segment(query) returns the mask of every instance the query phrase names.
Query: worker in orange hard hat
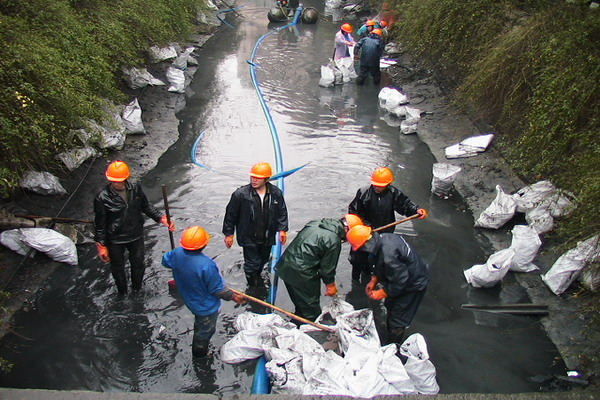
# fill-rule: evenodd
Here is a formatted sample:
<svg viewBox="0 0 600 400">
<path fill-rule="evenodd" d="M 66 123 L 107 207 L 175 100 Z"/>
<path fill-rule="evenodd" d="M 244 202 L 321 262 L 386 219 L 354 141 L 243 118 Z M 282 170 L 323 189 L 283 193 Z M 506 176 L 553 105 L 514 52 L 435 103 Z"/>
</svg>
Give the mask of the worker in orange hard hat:
<svg viewBox="0 0 600 400">
<path fill-rule="evenodd" d="M 373 233 L 370 227 L 358 225 L 347 232 L 347 239 L 354 251 L 363 253 L 372 258 L 375 267 L 371 279 L 365 288 L 366 294 L 372 299 L 377 301 L 385 299 L 385 307 L 387 311 L 387 343 L 401 343 L 406 329 L 411 323 L 423 298 L 429 282 L 429 273 L 427 265 L 401 235 L 392 233 Z"/>
<path fill-rule="evenodd" d="M 378 27 L 371 30 L 366 37 L 364 37 L 358 41 L 355 50 L 355 54 L 360 53 L 360 68 L 356 83 L 361 86 L 370 73 L 376 86 L 379 85 L 381 79 L 380 64 L 380 59 L 383 54 L 384 46 L 381 28 Z"/>
<path fill-rule="evenodd" d="M 209 342 L 216 330 L 216 324 L 221 305 L 221 300 L 232 300 L 240 304 L 244 303 L 244 298 L 228 289 L 217 265 L 212 259 L 202 252 L 209 243 L 212 238 L 202 226 L 191 226 L 184 231 L 180 240 L 181 246 L 163 255 L 162 264 L 166 267 L 172 269 L 173 275 L 177 288 L 187 307 L 195 316 L 192 352 L 194 356 L 203 357 L 208 353 Z"/>
<path fill-rule="evenodd" d="M 357 30 L 357 34 L 359 38 L 362 38 L 367 36 L 374 30 L 372 29 L 380 28 L 381 26 L 379 22 L 374 19 L 369 19 Z"/>
<path fill-rule="evenodd" d="M 352 56 L 350 52 L 350 48 L 356 44 L 354 39 L 352 35 L 354 29 L 352 25 L 348 23 L 341 24 L 340 30 L 336 33 L 334 42 L 335 44 L 334 56 L 334 60 Z"/>
<path fill-rule="evenodd" d="M 298 234 L 286 249 L 277 265 L 278 276 L 284 281 L 291 300 L 295 306 L 295 313 L 313 322 L 321 312 L 320 304 L 321 280 L 326 287 L 325 296 L 334 296 L 339 292 L 335 282 L 336 269 L 341 249 L 341 243 L 346 239 L 346 233 L 351 228 L 363 223 L 359 215 L 347 214 L 340 219 L 324 218 L 309 222 Z"/>
<path fill-rule="evenodd" d="M 429 215 L 426 210 L 418 206 L 396 187 L 391 184 L 394 182 L 394 175 L 391 169 L 387 167 L 380 167 L 375 169 L 371 177 L 371 184 L 359 189 L 354 198 L 349 205 L 347 212 L 361 216 L 366 225 L 370 226 L 374 229 L 386 225 L 395 221 L 395 212 L 405 216 L 411 216 L 419 213 L 421 219 L 425 218 Z M 367 256 L 363 253 L 352 251 L 349 258 L 352 265 L 352 280 L 359 282 L 362 274 L 370 275 L 372 268 Z M 389 227 L 382 232 L 394 232 L 395 227 Z"/>
<path fill-rule="evenodd" d="M 101 260 L 106 263 L 110 262 L 112 275 L 120 295 L 128 293 L 125 269 L 125 251 L 128 250 L 131 272 L 131 286 L 133 291 L 137 293 L 141 288 L 145 269 L 144 260 L 143 213 L 157 222 L 163 222 L 171 231 L 175 230 L 175 225 L 173 221 L 167 222 L 167 218 L 148 202 L 140 184 L 135 184 L 128 182 L 131 174 L 128 164 L 122 161 L 114 161 L 107 168 L 105 173 L 108 183 L 97 195 L 94 200 L 94 206 L 95 218 L 94 222 L 95 232 L 95 240 Z"/>
<path fill-rule="evenodd" d="M 278 233 L 282 244 L 286 244 L 288 227 L 288 214 L 282 191 L 276 186 L 268 182 L 272 174 L 272 169 L 269 163 L 263 162 L 254 165 L 250 172 L 250 184 L 238 188 L 232 195 L 226 209 L 222 231 L 225 236 L 225 244 L 229 249 L 234 243 L 234 233 L 237 233 L 237 242 L 243 248 L 244 260 L 244 269 L 249 287 L 259 287 L 261 282 L 261 273 L 270 256 L 271 246 L 275 244 L 275 238 Z"/>
</svg>

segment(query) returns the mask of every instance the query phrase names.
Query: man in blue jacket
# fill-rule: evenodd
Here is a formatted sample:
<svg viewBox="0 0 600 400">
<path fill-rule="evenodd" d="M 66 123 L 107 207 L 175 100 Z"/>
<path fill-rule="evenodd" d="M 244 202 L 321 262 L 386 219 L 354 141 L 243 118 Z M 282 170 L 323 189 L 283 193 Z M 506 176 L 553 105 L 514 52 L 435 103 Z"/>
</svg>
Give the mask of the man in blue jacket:
<svg viewBox="0 0 600 400">
<path fill-rule="evenodd" d="M 380 66 L 380 59 L 383 53 L 384 46 L 382 38 L 383 33 L 381 29 L 375 29 L 366 37 L 360 39 L 355 49 L 355 55 L 360 51 L 360 70 L 356 82 L 359 86 L 363 84 L 369 72 L 373 78 L 374 85 L 379 85 L 381 79 Z"/>
<path fill-rule="evenodd" d="M 243 296 L 234 293 L 225 286 L 224 280 L 215 262 L 203 253 L 203 249 L 207 246 L 210 240 L 210 236 L 205 229 L 199 226 L 192 226 L 185 230 L 180 241 L 181 246 L 163 255 L 162 265 L 172 270 L 176 285 L 186 305 L 195 316 L 192 352 L 194 356 L 203 357 L 208 353 L 209 342 L 216 330 L 216 324 L 221 305 L 221 300 L 232 300 L 241 305 L 244 301 Z"/>
</svg>

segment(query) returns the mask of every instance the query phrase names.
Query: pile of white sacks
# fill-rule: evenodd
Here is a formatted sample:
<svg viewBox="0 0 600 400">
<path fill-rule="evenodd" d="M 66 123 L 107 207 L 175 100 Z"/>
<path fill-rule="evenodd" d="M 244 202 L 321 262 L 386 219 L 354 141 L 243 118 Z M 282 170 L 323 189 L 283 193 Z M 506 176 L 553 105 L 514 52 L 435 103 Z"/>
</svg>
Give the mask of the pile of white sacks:
<svg viewBox="0 0 600 400">
<path fill-rule="evenodd" d="M 429 359 L 426 343 L 422 335 L 414 334 L 407 338 L 398 351 L 407 358 L 404 364 L 396 354 L 398 350 L 396 343 L 381 347 L 373 319 L 372 311 L 368 309 L 355 311 L 351 305 L 339 299 L 334 299 L 331 304 L 325 307 L 317 322 L 321 323 L 325 316 L 332 318 L 337 322 L 331 328 L 335 331 L 333 339 L 339 343 L 339 351 L 327 350 L 305 332 L 315 329 L 308 325 L 302 325 L 300 329 L 275 314 L 262 315 L 246 312 L 237 317 L 234 326 L 239 332 L 221 348 L 221 360 L 227 363 L 235 364 L 264 355 L 268 361 L 266 367 L 270 377 L 273 393 L 313 395 L 343 395 L 367 398 L 382 395 L 415 394 L 435 394 L 439 392 L 434 365 Z"/>
<path fill-rule="evenodd" d="M 475 265 L 464 272 L 467 282 L 476 287 L 491 287 L 500 282 L 509 271 L 520 272 L 531 272 L 539 269 L 532 263 L 542 243 L 539 236 L 552 230 L 555 218 L 567 216 L 576 206 L 573 196 L 556 188 L 550 181 L 541 181 L 518 190 L 511 195 L 504 192 L 500 186 L 496 186 L 497 195 L 490 205 L 483 211 L 475 223 L 476 227 L 498 229 L 508 222 L 518 212 L 525 213 L 526 225 L 516 225 L 512 230 L 512 241 L 510 246 L 491 255 L 485 264 Z M 542 275 L 542 279 L 554 294 L 560 295 L 581 275 L 585 267 L 591 263 L 600 261 L 600 246 L 598 234 L 581 242 L 574 248 L 565 253 L 557 260 L 546 274 Z"/>
<path fill-rule="evenodd" d="M 385 111 L 384 119 L 388 125 L 400 127 L 400 131 L 404 134 L 409 134 L 416 133 L 417 131 L 418 124 L 421 118 L 422 111 L 409 105 L 410 102 L 408 96 L 398 89 L 391 87 L 383 87 L 378 96 L 380 108 Z M 399 125 L 395 122 L 399 121 Z"/>
</svg>

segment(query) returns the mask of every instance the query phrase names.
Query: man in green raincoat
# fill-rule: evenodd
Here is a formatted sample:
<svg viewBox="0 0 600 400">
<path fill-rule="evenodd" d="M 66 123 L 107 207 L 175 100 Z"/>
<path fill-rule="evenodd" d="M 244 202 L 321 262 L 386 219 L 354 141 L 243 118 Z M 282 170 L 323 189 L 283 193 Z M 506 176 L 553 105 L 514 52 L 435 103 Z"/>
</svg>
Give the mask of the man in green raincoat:
<svg viewBox="0 0 600 400">
<path fill-rule="evenodd" d="M 335 273 L 341 249 L 342 242 L 346 240 L 346 232 L 354 226 L 363 224 L 359 216 L 348 214 L 340 219 L 325 218 L 309 222 L 288 246 L 277 265 L 277 271 L 279 276 L 284 282 L 291 300 L 294 304 L 296 314 L 309 320 L 314 321 L 321 313 L 320 300 L 320 280 L 326 285 L 326 296 L 335 296 L 338 291 L 335 281 Z"/>
</svg>

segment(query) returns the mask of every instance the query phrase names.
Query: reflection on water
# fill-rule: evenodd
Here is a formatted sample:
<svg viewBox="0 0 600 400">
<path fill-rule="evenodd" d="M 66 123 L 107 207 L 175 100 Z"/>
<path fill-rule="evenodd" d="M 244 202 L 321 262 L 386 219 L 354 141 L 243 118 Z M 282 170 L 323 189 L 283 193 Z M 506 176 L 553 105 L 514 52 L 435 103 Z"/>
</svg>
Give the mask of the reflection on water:
<svg viewBox="0 0 600 400">
<path fill-rule="evenodd" d="M 285 170 L 310 162 L 309 166 L 286 179 L 286 200 L 290 215 L 290 240 L 311 219 L 342 216 L 358 188 L 368 184 L 370 174 L 376 166 L 388 165 L 396 172 L 396 185 L 421 206 L 432 210 L 430 219 L 413 223 L 411 242 L 431 267 L 432 282 L 410 332 L 420 332 L 426 337 L 443 392 L 512 392 L 537 390 L 526 377 L 547 373 L 557 352 L 541 331 L 537 320 L 523 317 L 473 315 L 460 309 L 462 302 L 502 302 L 507 289 L 483 291 L 467 287 L 461 271 L 486 259 L 474 237 L 472 216 L 462 212 L 464 205 L 458 197 L 445 201 L 429 195 L 433 156 L 416 135 L 406 137 L 380 117 L 377 102 L 378 89 L 371 83 L 360 88 L 351 83 L 332 88 L 317 87 L 321 66 L 331 55 L 337 25 L 320 20 L 316 25 L 300 25 L 297 30 L 279 32 L 266 39 L 257 55 L 258 77 L 281 136 Z M 234 334 L 232 324 L 236 314 L 253 307 L 224 303 L 211 349 L 213 357 L 194 361 L 191 356 L 193 316 L 167 287 L 170 272 L 159 265 L 163 253 L 170 248 L 168 238 L 162 227 L 150 222 L 147 227 L 147 270 L 142 296 L 117 300 L 108 269 L 97 261 L 94 248 L 80 249 L 80 269 L 60 268 L 40 293 L 33 310 L 17 314 L 14 327 L 20 336 L 10 335 L 2 342 L 2 356 L 16 362 L 13 372 L 0 378 L 0 386 L 11 387 L 156 392 L 249 393 L 254 367 L 253 361 L 233 366 L 222 363 L 217 349 Z M 247 61 L 258 38 L 267 31 L 266 9 L 272 2 L 264 0 L 241 10 L 245 18 L 236 20 L 236 29 L 224 27 L 200 52 L 201 67 L 191 85 L 185 108 L 181 112 L 180 139 L 160 160 L 156 169 L 145 177 L 143 183 L 150 200 L 160 208 L 162 204 L 160 186 L 167 183 L 179 231 L 192 224 L 201 224 L 215 235 L 206 252 L 217 261 L 229 285 L 237 289 L 246 290 L 240 248 L 225 249 L 220 232 L 225 206 L 235 188 L 247 183 L 249 167 L 257 161 L 274 161 L 271 137 L 249 76 Z M 347 245 L 344 245 L 337 276 L 341 295 L 358 308 L 376 306 L 365 297 L 363 287 L 351 285 Z M 190 149 L 201 131 L 205 133 L 196 156 L 214 172 L 191 164 Z M 293 309 L 282 285 L 277 305 Z M 378 306 L 377 322 L 384 318 Z"/>
</svg>

